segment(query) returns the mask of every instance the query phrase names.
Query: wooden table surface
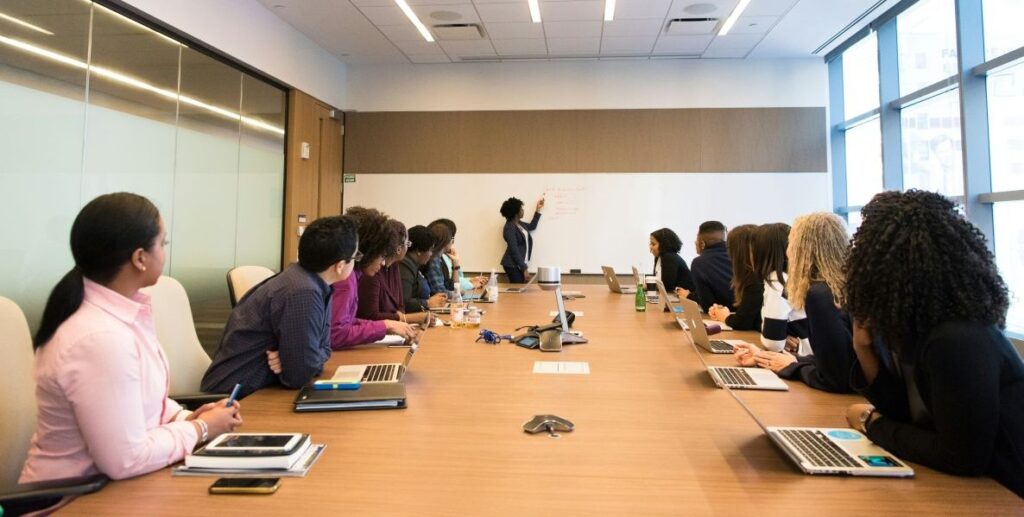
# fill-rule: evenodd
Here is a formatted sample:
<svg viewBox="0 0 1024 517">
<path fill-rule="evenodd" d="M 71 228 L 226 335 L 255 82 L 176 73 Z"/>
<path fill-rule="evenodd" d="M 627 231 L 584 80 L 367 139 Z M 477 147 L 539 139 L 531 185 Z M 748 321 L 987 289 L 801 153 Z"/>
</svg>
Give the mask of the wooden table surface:
<svg viewBox="0 0 1024 517">
<path fill-rule="evenodd" d="M 131 480 L 113 482 L 100 492 L 76 500 L 61 513 L 147 515 L 349 515 L 667 515 L 754 512 L 759 515 L 919 513 L 1024 514 L 1024 502 L 991 479 L 954 477 L 917 465 L 913 480 L 804 475 L 790 464 L 728 393 L 715 387 L 672 317 L 650 304 L 646 313 L 634 312 L 632 297 L 609 293 L 604 286 L 570 286 L 586 293 L 586 298 L 568 301 L 567 309 L 584 312 L 575 322 L 591 343 L 566 347 L 559 355 L 524 349 L 504 342 L 497 346 L 474 342 L 476 330 L 440 328 L 427 331 L 407 377 L 408 409 L 297 414 L 291 411 L 295 391 L 267 388 L 243 400 L 243 432 L 306 432 L 328 448 L 306 478 L 283 478 L 280 490 L 272 496 L 209 496 L 206 491 L 213 478 L 172 477 L 169 468 Z M 740 395 L 768 425 L 806 425 L 845 428 L 845 407 L 860 398 L 823 393 L 789 381 L 790 392 L 745 391 Z M 550 321 L 555 294 L 534 289 L 524 294 L 503 293 L 498 304 L 484 304 L 483 327 L 505 333 L 520 325 Z M 324 371 L 329 376 L 338 364 L 401 361 L 406 350 L 374 347 L 335 353 Z M 521 425 L 534 414 L 560 414 L 576 423 L 576 430 L 557 439 L 523 433 Z M 588 361 L 590 375 L 532 374 L 534 361 Z M 710 364 L 732 364 L 731 356 L 705 356 Z M 723 333 L 722 337 L 755 338 L 754 333 Z"/>
</svg>

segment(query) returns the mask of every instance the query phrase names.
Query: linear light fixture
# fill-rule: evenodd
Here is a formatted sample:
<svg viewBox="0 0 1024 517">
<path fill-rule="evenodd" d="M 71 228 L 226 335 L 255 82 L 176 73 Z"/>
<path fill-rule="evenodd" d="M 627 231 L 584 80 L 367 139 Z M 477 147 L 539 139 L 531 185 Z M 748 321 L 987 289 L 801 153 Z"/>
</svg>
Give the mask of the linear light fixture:
<svg viewBox="0 0 1024 517">
<path fill-rule="evenodd" d="M 434 38 L 427 28 L 419 19 L 415 13 L 407 3 L 406 0 L 395 0 L 395 2 L 398 6 L 426 40 L 429 42 L 435 42 Z"/>
<path fill-rule="evenodd" d="M 233 120 L 237 120 L 247 125 L 281 135 L 285 134 L 285 130 L 254 118 L 243 116 L 238 113 L 216 106 L 205 103 L 197 99 L 164 89 L 138 79 L 107 68 L 88 64 L 78 59 L 68 56 L 19 40 L 0 35 L 0 43 L 13 47 L 28 53 L 76 68 L 86 70 L 96 75 L 168 98 L 172 99 Z"/>
<path fill-rule="evenodd" d="M 616 0 L 606 0 L 605 4 L 604 21 L 613 21 L 616 3 Z"/>
<path fill-rule="evenodd" d="M 532 21 L 534 23 L 541 23 L 541 15 L 539 5 L 539 0 L 528 0 L 528 3 Z"/>
<path fill-rule="evenodd" d="M 0 13 L 0 19 L 6 20 L 26 28 L 51 36 L 55 35 L 54 33 L 25 21 L 3 13 Z"/>
<path fill-rule="evenodd" d="M 739 17 L 749 4 L 751 0 L 740 0 L 738 4 L 722 25 L 718 33 L 719 36 L 727 35 Z"/>
</svg>

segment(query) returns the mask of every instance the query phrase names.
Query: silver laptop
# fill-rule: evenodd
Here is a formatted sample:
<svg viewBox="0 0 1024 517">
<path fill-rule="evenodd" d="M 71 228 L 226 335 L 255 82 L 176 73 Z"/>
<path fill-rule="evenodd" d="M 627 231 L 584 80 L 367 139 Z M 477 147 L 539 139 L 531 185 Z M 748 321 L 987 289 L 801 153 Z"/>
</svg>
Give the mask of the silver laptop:
<svg viewBox="0 0 1024 517">
<path fill-rule="evenodd" d="M 799 469 L 808 474 L 837 474 L 859 476 L 898 477 L 914 477 L 914 470 L 892 454 L 872 442 L 856 429 L 844 428 L 783 427 L 766 426 L 738 395 L 726 388 L 730 395 L 751 417 L 776 446 L 780 448 L 785 454 Z"/>
<path fill-rule="evenodd" d="M 535 283 L 539 275 L 535 273 L 527 283 L 517 287 L 510 287 L 502 288 L 499 292 L 508 293 L 522 293 L 528 290 L 529 286 Z"/>
<path fill-rule="evenodd" d="M 588 342 L 588 340 L 570 332 L 570 328 L 567 320 L 563 298 L 560 288 L 555 290 L 555 297 L 557 301 L 558 316 L 561 324 L 561 342 L 563 345 L 576 344 L 583 344 Z"/>
<path fill-rule="evenodd" d="M 602 271 L 607 284 L 611 292 L 621 294 L 636 295 L 636 287 L 622 287 L 613 268 L 610 266 L 601 266 Z"/>
<path fill-rule="evenodd" d="M 337 368 L 331 380 L 346 383 L 376 384 L 391 383 L 397 383 L 402 381 L 412 359 L 418 348 L 418 344 L 411 344 L 403 363 L 387 363 L 352 365 L 342 365 Z"/>
<path fill-rule="evenodd" d="M 694 321 L 691 328 L 698 329 L 697 333 L 693 331 L 686 333 L 692 346 L 700 361 L 718 387 L 725 389 L 749 389 L 779 391 L 788 391 L 788 385 L 772 371 L 767 369 L 752 367 L 726 366 L 725 367 L 711 366 L 706 363 L 701 353 L 697 348 L 697 334 L 703 335 L 703 340 L 707 340 L 706 333 L 703 332 L 703 325 Z"/>
<path fill-rule="evenodd" d="M 701 318 L 699 306 L 696 302 L 688 299 L 683 299 L 679 302 L 682 308 L 682 313 L 678 319 L 682 319 L 689 329 L 694 342 L 709 352 L 717 354 L 732 354 L 735 350 L 734 344 L 745 342 L 741 340 L 710 339 L 706 330 L 705 323 Z"/>
</svg>

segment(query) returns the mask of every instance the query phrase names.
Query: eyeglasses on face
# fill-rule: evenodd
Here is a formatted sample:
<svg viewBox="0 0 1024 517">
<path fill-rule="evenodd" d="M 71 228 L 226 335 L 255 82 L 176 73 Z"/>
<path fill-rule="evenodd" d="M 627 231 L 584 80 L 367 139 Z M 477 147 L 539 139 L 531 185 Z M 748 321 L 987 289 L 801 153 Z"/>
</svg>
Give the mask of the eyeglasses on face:
<svg viewBox="0 0 1024 517">
<path fill-rule="evenodd" d="M 345 261 L 352 262 L 357 262 L 361 261 L 364 257 L 363 253 L 357 249 L 352 256 L 348 259 Z"/>
</svg>

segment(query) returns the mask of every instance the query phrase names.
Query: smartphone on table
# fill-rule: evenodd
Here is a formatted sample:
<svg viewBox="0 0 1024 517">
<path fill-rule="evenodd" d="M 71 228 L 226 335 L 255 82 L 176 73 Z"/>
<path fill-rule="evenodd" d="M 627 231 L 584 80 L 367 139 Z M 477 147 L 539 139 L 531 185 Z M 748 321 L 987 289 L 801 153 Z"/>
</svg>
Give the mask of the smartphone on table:
<svg viewBox="0 0 1024 517">
<path fill-rule="evenodd" d="M 280 486 L 280 478 L 220 478 L 213 483 L 209 488 L 209 493 L 214 494 L 271 494 L 277 491 Z"/>
</svg>

